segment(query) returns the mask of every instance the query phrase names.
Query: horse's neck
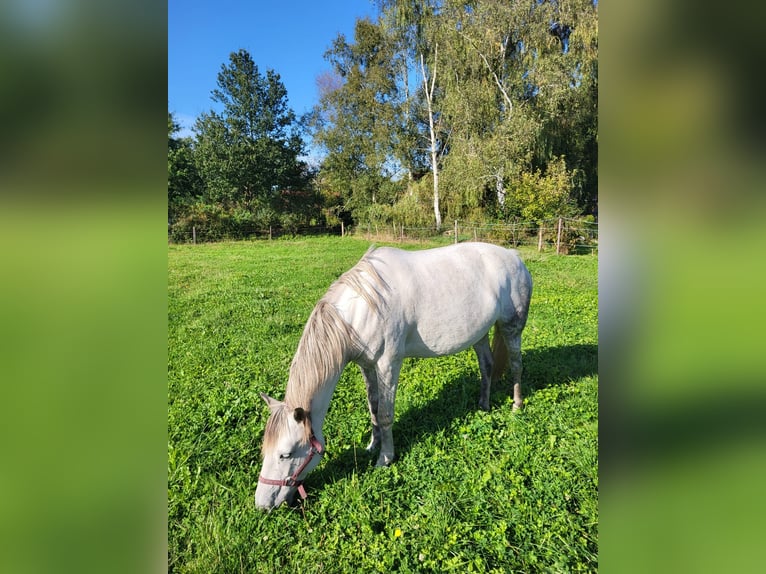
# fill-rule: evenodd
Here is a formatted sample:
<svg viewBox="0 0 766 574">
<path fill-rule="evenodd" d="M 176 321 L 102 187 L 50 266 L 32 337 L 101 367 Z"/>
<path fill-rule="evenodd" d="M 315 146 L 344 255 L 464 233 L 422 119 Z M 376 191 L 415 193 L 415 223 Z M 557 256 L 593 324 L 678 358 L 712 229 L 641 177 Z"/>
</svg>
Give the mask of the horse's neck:
<svg viewBox="0 0 766 574">
<path fill-rule="evenodd" d="M 320 439 L 323 439 L 323 424 L 328 411 L 331 400 L 340 377 L 340 372 L 330 379 L 318 389 L 318 391 L 312 399 L 310 412 L 312 425 L 314 432 L 318 435 Z"/>
<path fill-rule="evenodd" d="M 312 313 L 299 343 L 291 368 L 286 397 L 286 401 L 294 406 L 300 406 L 310 411 L 315 432 L 321 435 L 321 430 L 331 398 L 343 370 L 354 352 L 355 334 L 334 306 L 324 297 L 317 305 Z"/>
<path fill-rule="evenodd" d="M 318 438 L 323 439 L 323 433 L 322 431 L 325 418 L 327 414 L 331 400 L 338 383 L 341 374 L 347 363 L 343 363 L 337 373 L 333 372 L 324 380 L 314 386 L 309 393 L 307 393 L 303 399 L 295 399 L 287 402 L 294 402 L 298 405 L 309 410 L 313 429 Z M 290 396 L 290 384 L 288 384 L 288 389 L 286 396 Z"/>
</svg>

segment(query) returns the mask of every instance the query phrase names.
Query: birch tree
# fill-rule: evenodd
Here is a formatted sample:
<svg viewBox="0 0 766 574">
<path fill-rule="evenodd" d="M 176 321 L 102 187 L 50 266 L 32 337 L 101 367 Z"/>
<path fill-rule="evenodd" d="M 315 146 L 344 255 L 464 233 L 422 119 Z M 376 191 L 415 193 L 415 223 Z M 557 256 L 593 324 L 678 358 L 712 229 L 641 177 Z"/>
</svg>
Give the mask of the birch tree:
<svg viewBox="0 0 766 574">
<path fill-rule="evenodd" d="M 433 206 L 436 230 L 440 230 L 442 223 L 439 196 L 439 178 L 437 133 L 435 128 L 434 109 L 434 98 L 438 65 L 438 44 L 435 44 L 433 62 L 431 66 L 430 86 L 429 83 L 429 77 L 422 53 L 420 58 L 423 87 L 423 91 L 425 98 L 428 116 L 430 147 L 429 151 L 433 182 Z"/>
</svg>

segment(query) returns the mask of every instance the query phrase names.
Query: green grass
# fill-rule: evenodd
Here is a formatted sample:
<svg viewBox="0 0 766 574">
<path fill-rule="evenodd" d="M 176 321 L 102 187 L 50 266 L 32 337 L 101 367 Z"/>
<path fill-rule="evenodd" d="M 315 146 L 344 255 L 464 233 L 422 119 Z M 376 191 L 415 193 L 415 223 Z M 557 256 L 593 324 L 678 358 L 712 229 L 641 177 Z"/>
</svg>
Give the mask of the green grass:
<svg viewBox="0 0 766 574">
<path fill-rule="evenodd" d="M 406 361 L 401 373 L 394 430 L 397 460 L 390 468 L 374 468 L 375 458 L 364 451 L 370 433 L 363 381 L 356 366 L 346 368 L 333 398 L 324 429 L 328 454 L 306 482 L 309 498 L 299 509 L 280 508 L 268 514 L 255 510 L 253 498 L 260 465 L 260 442 L 268 411 L 258 395 L 261 391 L 282 398 L 290 362 L 308 314 L 333 280 L 357 261 L 369 244 L 359 239 L 316 238 L 301 240 L 169 246 L 168 538 L 169 570 L 175 572 L 467 572 L 596 571 L 598 562 L 597 353 L 597 258 L 591 255 L 560 257 L 522 252 L 536 284 L 523 343 L 525 410 L 513 415 L 509 380 L 493 385 L 490 413 L 478 411 L 479 373 L 473 350 L 438 359 Z"/>
</svg>

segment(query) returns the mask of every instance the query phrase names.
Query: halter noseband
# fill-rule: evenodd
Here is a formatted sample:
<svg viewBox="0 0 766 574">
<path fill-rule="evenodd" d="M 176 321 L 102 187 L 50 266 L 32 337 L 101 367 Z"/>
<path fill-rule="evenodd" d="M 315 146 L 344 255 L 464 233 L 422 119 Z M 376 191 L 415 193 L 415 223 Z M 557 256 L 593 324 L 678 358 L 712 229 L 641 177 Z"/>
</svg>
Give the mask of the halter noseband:
<svg viewBox="0 0 766 574">
<path fill-rule="evenodd" d="M 297 486 L 301 498 L 305 500 L 307 495 L 303 485 L 303 480 L 298 480 L 298 478 L 311 461 L 315 455 L 322 455 L 325 449 L 312 432 L 310 439 L 310 443 L 311 447 L 307 458 L 292 475 L 285 479 L 279 480 L 265 478 L 261 475 L 258 479 L 260 483 L 277 486 L 289 486 L 287 487 Z"/>
</svg>

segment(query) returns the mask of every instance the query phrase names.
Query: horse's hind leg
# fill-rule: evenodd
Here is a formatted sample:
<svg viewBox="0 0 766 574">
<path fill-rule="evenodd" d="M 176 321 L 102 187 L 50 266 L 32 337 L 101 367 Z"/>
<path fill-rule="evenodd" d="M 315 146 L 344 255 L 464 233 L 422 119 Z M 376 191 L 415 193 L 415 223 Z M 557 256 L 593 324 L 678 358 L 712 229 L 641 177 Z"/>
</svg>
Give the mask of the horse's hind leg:
<svg viewBox="0 0 766 574">
<path fill-rule="evenodd" d="M 375 368 L 365 368 L 360 366 L 361 371 L 365 382 L 369 409 L 371 418 L 372 428 L 371 438 L 366 450 L 370 452 L 377 448 L 380 444 L 380 429 L 377 418 L 379 397 L 377 373 Z"/>
<path fill-rule="evenodd" d="M 520 409 L 523 405 L 523 399 L 521 391 L 522 364 L 521 341 L 522 329 L 517 328 L 505 325 L 500 325 L 501 332 L 508 351 L 508 360 L 513 382 L 514 410 Z"/>
<path fill-rule="evenodd" d="M 477 356 L 481 378 L 481 387 L 479 401 L 479 407 L 485 411 L 489 411 L 489 400 L 491 380 L 491 374 L 493 361 L 489 338 L 488 334 L 473 346 L 475 352 Z"/>
</svg>

